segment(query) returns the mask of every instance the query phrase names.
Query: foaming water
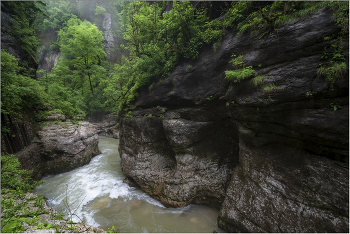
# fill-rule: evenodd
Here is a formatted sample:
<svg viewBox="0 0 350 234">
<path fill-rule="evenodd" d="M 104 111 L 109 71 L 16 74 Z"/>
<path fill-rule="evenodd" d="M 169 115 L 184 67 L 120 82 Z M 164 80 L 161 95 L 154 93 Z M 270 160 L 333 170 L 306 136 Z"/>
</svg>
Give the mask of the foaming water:
<svg viewBox="0 0 350 234">
<path fill-rule="evenodd" d="M 75 169 L 71 171 L 57 175 L 44 177 L 45 182 L 34 190 L 37 193 L 42 194 L 48 198 L 47 204 L 58 211 L 69 214 L 66 204 L 79 217 L 73 216 L 73 222 L 79 222 L 81 218 L 87 224 L 102 228 L 105 230 L 113 226 L 121 232 L 214 232 L 212 231 L 223 232 L 217 226 L 216 220 L 219 212 L 210 207 L 199 205 L 191 205 L 179 208 L 166 208 L 159 202 L 155 200 L 141 190 L 136 188 L 132 188 L 123 182 L 124 176 L 121 170 L 118 148 L 119 140 L 103 137 L 99 137 L 99 148 L 102 153 L 92 159 L 89 164 Z"/>
</svg>

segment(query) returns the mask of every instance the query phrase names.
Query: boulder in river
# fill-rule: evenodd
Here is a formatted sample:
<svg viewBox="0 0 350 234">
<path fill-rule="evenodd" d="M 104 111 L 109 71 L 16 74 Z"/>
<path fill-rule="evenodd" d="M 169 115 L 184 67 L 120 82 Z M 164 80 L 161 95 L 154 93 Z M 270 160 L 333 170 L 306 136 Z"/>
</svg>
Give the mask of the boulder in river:
<svg viewBox="0 0 350 234">
<path fill-rule="evenodd" d="M 85 122 L 79 122 L 77 125 L 70 122 L 56 122 L 45 122 L 45 126 L 38 132 L 38 136 L 33 140 L 31 145 L 18 153 L 17 156 L 21 163 L 23 168 L 31 170 L 34 170 L 34 178 L 39 179 L 45 175 L 56 174 L 66 172 L 78 167 L 88 164 L 93 156 L 98 155 L 100 152 L 98 148 L 98 140 L 97 127 L 91 123 Z"/>
</svg>

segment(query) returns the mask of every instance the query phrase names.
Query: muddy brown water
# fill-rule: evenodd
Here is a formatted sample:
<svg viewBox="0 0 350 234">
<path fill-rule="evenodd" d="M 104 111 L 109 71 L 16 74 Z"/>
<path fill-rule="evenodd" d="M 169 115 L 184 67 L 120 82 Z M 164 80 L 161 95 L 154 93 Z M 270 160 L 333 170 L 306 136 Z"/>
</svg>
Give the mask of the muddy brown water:
<svg viewBox="0 0 350 234">
<path fill-rule="evenodd" d="M 48 198 L 48 205 L 58 211 L 64 212 L 69 219 L 68 214 L 73 213 L 72 220 L 78 223 L 80 218 L 86 223 L 107 230 L 113 226 L 120 232 L 180 232 L 185 233 L 191 232 L 212 233 L 214 230 L 218 232 L 224 232 L 217 225 L 217 221 L 218 211 L 210 207 L 202 205 L 191 205 L 179 208 L 166 208 L 159 202 L 155 200 L 138 188 L 132 188 L 123 182 L 124 176 L 121 169 L 118 149 L 119 141 L 113 138 L 99 137 L 99 148 L 102 153 L 94 157 L 89 164 L 73 170 L 69 172 L 57 175 L 44 177 L 45 182 L 34 190 L 37 193 L 42 194 Z"/>
</svg>

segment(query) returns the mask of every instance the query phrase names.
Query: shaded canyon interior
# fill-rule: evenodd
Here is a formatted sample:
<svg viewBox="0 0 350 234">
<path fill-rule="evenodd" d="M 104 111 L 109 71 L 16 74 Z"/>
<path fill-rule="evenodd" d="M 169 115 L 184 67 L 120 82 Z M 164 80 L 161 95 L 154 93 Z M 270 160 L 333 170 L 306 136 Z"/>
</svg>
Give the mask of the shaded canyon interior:
<svg viewBox="0 0 350 234">
<path fill-rule="evenodd" d="M 85 118 L 88 122 L 74 124 L 52 110 L 46 119 L 38 120 L 50 122 L 40 130 L 33 116 L 29 128 L 29 136 L 32 144 L 16 154 L 25 169 L 34 170 L 35 180 L 45 175 L 61 173 L 89 163 L 92 157 L 98 154 L 98 135 L 120 138 L 119 150 L 123 172 L 130 184 L 137 184 L 144 191 L 167 207 L 179 207 L 191 204 L 206 204 L 219 209 L 218 226 L 228 232 L 349 232 L 349 85 L 348 72 L 333 83 L 316 74 L 325 48 L 330 48 L 332 42 L 323 39 L 341 32 L 334 22 L 334 16 L 329 8 L 324 8 L 304 19 L 296 19 L 275 30 L 259 36 L 253 36 L 248 33 L 238 36 L 236 32 L 227 33 L 216 51 L 209 45 L 202 48 L 197 59 L 182 59 L 169 76 L 153 79 L 151 87 L 143 87 L 134 103 L 135 108 L 131 118 L 123 118 L 123 113 L 118 117 L 102 113 Z M 251 79 L 245 79 L 237 83 L 231 83 L 225 77 L 225 71 L 232 70 L 231 60 L 233 55 L 242 55 L 245 64 L 254 68 L 257 76 L 263 77 L 263 85 L 271 87 L 264 91 L 261 85 L 254 85 Z M 111 49 L 115 40 L 111 32 L 111 18 L 108 13 L 103 19 L 102 29 L 105 39 L 104 45 L 110 62 L 118 59 Z M 40 63 L 39 67 L 50 72 L 60 57 L 60 53 L 50 53 L 42 47 L 39 51 Z M 16 42 L 10 35 L 2 34 L 2 46 L 20 57 L 21 51 L 16 50 Z M 346 64 L 349 68 L 348 34 L 343 43 Z M 44 40 L 57 40 L 57 34 L 53 32 Z M 34 69 L 38 66 L 30 64 Z"/>
<path fill-rule="evenodd" d="M 134 181 L 145 191 L 168 207 L 178 207 L 193 203 L 208 204 L 220 210 L 218 221 L 219 227 L 231 232 L 349 232 L 349 219 L 348 122 L 349 118 L 348 99 L 348 73 L 344 75 L 333 84 L 318 76 L 317 71 L 324 48 L 330 46 L 330 42 L 323 39 L 341 30 L 333 24 L 333 16 L 329 9 L 324 8 L 306 19 L 293 21 L 260 39 L 249 34 L 238 35 L 231 33 L 224 37 L 220 47 L 215 51 L 209 46 L 201 50 L 198 59 L 182 61 L 168 77 L 154 80 L 155 84 L 151 90 L 147 86 L 143 89 L 134 104 L 136 108 L 132 113 L 133 117 L 122 120 L 120 128 L 120 151 L 123 172 L 129 179 Z M 267 92 L 256 86 L 248 79 L 232 84 L 225 77 L 224 71 L 232 69 L 229 63 L 232 54 L 244 55 L 243 62 L 254 68 L 257 75 L 264 76 L 264 84 L 273 87 Z M 343 46 L 348 67 L 348 37 Z"/>
</svg>

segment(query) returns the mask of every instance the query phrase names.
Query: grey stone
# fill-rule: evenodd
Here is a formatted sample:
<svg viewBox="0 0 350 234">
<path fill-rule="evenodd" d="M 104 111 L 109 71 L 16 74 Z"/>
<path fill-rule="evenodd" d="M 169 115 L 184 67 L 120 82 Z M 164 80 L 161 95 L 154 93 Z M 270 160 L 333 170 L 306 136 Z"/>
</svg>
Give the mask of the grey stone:
<svg viewBox="0 0 350 234">
<path fill-rule="evenodd" d="M 317 71 L 324 48 L 330 46 L 330 42 L 323 39 L 340 31 L 334 24 L 332 12 L 326 7 L 306 18 L 292 21 L 270 35 L 259 40 L 248 34 L 238 35 L 234 32 L 225 35 L 219 48 L 214 52 L 210 46 L 202 48 L 198 59 L 180 62 L 170 75 L 155 83 L 151 91 L 146 87 L 142 88 L 138 97 L 134 103 L 136 111 L 131 112 L 134 117 L 121 121 L 119 150 L 124 174 L 132 179 L 146 192 L 167 206 L 182 206 L 192 203 L 209 204 L 219 209 L 218 226 L 230 232 L 349 232 L 349 160 L 349 84 L 348 73 L 332 84 L 321 77 L 317 77 Z M 226 79 L 224 71 L 232 69 L 230 62 L 232 54 L 242 55 L 245 64 L 254 68 L 257 75 L 265 76 L 263 85 L 276 84 L 268 93 L 251 83 L 251 78 L 232 84 Z M 344 51 L 348 68 L 348 36 L 345 36 Z M 341 106 L 335 111 L 331 106 L 335 104 Z M 186 72 L 189 64 L 193 67 L 191 72 Z M 158 107 L 167 108 L 164 114 Z"/>
</svg>

